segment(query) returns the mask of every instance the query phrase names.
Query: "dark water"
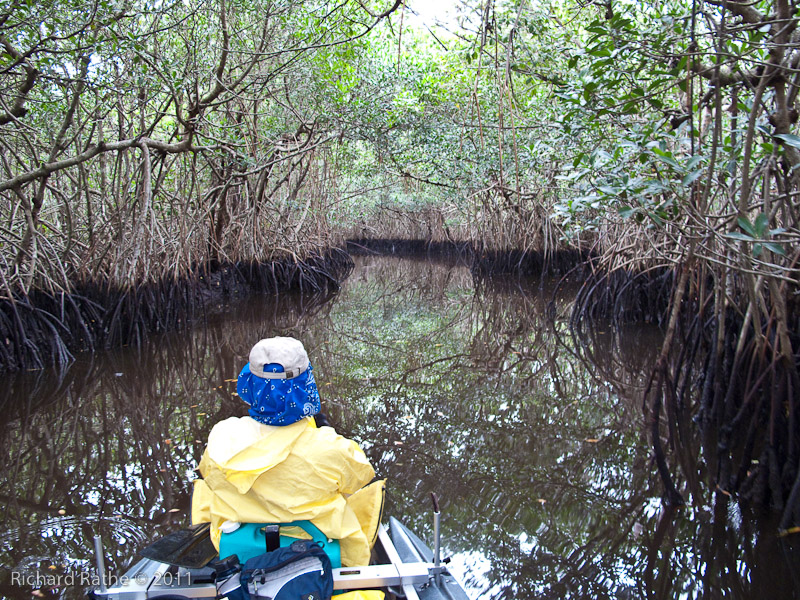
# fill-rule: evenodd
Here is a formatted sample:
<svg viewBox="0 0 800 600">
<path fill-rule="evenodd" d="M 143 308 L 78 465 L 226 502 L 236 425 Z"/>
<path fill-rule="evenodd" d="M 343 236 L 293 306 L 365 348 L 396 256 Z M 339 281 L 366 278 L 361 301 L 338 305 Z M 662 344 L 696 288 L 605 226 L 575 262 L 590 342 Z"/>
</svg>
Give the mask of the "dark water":
<svg viewBox="0 0 800 600">
<path fill-rule="evenodd" d="M 387 513 L 397 516 L 424 537 L 430 536 L 429 492 L 441 495 L 446 553 L 474 598 L 800 598 L 800 558 L 793 537 L 778 539 L 773 519 L 754 516 L 726 495 L 708 487 L 700 445 L 689 434 L 671 456 L 690 476 L 678 481 L 689 505 L 677 511 L 664 510 L 644 428 L 640 393 L 659 342 L 659 332 L 642 323 L 619 331 L 600 325 L 579 341 L 569 334 L 568 317 L 575 283 L 501 282 L 476 285 L 464 266 L 386 258 L 357 259 L 357 268 L 336 299 L 326 303 L 258 297 L 212 311 L 204 328 L 155 338 L 142 350 L 129 348 L 80 359 L 63 373 L 37 372 L 4 377 L 0 386 L 0 505 L 4 527 L 0 535 L 0 594 L 21 599 L 48 582 L 70 583 L 53 593 L 78 598 L 93 576 L 91 539 L 102 534 L 110 570 L 118 573 L 131 562 L 137 548 L 188 521 L 192 477 L 210 427 L 222 418 L 246 413 L 235 394 L 235 378 L 255 340 L 274 335 L 292 335 L 303 340 L 312 359 L 326 410 L 337 430 L 361 442 L 381 477 L 388 478 Z"/>
</svg>

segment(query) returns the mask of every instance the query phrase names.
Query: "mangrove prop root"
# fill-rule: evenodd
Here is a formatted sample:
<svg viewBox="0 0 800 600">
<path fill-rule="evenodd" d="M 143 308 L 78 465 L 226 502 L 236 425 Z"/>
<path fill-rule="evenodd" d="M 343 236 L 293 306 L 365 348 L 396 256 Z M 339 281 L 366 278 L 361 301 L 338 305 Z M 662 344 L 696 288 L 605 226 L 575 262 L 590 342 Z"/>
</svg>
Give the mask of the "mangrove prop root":
<svg viewBox="0 0 800 600">
<path fill-rule="evenodd" d="M 222 300 L 232 295 L 254 292 L 274 294 L 291 291 L 324 299 L 337 291 L 340 283 L 349 276 L 353 267 L 352 258 L 341 249 L 333 249 L 326 254 L 314 255 L 302 261 L 291 259 L 264 264 L 258 263 L 200 266 L 190 275 L 178 280 L 167 277 L 157 282 L 140 285 L 124 290 L 111 290 L 101 283 L 84 283 L 77 285 L 73 292 L 53 294 L 37 292 L 9 300 L 0 300 L 0 372 L 62 365 L 70 361 L 74 353 L 142 343 L 149 333 L 178 329 L 203 316 L 205 307 L 215 300 Z"/>
</svg>

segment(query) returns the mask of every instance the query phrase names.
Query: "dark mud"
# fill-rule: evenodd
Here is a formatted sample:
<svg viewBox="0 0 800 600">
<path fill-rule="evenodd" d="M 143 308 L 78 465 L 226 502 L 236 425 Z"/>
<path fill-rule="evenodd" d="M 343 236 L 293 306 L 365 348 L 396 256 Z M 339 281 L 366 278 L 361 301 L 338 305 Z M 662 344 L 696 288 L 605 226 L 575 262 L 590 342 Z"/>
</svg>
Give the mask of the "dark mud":
<svg viewBox="0 0 800 600">
<path fill-rule="evenodd" d="M 487 276 L 512 274 L 521 275 L 534 275 L 563 273 L 589 260 L 591 254 L 575 250 L 562 250 L 550 253 L 517 250 L 499 251 L 482 249 L 470 242 L 438 242 L 422 240 L 392 239 L 355 239 L 347 241 L 347 248 L 350 253 L 356 255 L 388 255 L 411 258 L 460 257 L 476 276 Z"/>
<path fill-rule="evenodd" d="M 78 353 L 129 345 L 141 345 L 149 334 L 179 329 L 206 317 L 210 307 L 224 300 L 256 293 L 271 294 L 300 292 L 312 303 L 315 296 L 327 297 L 336 292 L 353 269 L 353 261 L 342 249 L 334 249 L 324 254 L 311 256 L 301 261 L 289 259 L 267 263 L 248 263 L 200 265 L 182 279 L 167 278 L 126 289 L 111 289 L 102 283 L 92 282 L 77 284 L 71 292 L 49 293 L 39 291 L 10 300 L 0 300 L 0 372 L 67 364 Z"/>
</svg>

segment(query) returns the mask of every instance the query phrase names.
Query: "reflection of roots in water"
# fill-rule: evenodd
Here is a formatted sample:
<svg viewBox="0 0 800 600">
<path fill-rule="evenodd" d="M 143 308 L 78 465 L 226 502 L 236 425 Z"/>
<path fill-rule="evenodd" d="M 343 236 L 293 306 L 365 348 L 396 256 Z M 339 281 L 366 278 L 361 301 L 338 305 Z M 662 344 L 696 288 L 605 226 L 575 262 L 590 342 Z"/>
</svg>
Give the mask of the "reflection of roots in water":
<svg viewBox="0 0 800 600">
<path fill-rule="evenodd" d="M 465 264 L 457 256 L 447 255 L 437 255 L 437 260 L 429 260 L 424 257 L 401 257 L 377 255 L 355 255 L 357 268 L 348 280 L 347 285 L 358 283 L 367 285 L 376 289 L 380 288 L 389 293 L 408 293 L 411 298 L 426 298 L 429 302 L 441 298 L 450 290 L 471 290 L 473 286 L 473 278 Z"/>
<path fill-rule="evenodd" d="M 20 539 L 31 535 L 35 538 L 39 539 L 55 535 L 63 539 L 82 535 L 80 530 L 87 526 L 91 528 L 108 527 L 112 529 L 114 538 L 117 543 L 123 543 L 142 544 L 147 538 L 137 521 L 120 514 L 108 517 L 89 514 L 84 516 L 53 516 L 32 524 L 8 528 L 0 533 L 0 546 L 6 550 Z M 87 541 L 91 544 L 91 538 Z"/>
<path fill-rule="evenodd" d="M 634 467 L 627 454 L 616 447 L 639 438 L 627 421 L 639 415 L 602 390 L 592 369 L 575 357 L 566 328 L 573 291 L 567 286 L 556 289 L 555 280 L 464 279 L 439 296 L 451 299 L 426 311 L 419 306 L 436 294 L 425 289 L 427 281 L 447 282 L 445 267 L 431 277 L 422 265 L 417 273 L 397 273 L 403 264 L 379 262 L 379 276 L 359 284 L 360 270 L 348 282 L 347 286 L 362 285 L 359 295 L 369 295 L 369 304 L 382 303 L 389 318 L 404 309 L 425 317 L 436 316 L 428 330 L 407 334 L 405 354 L 398 352 L 386 367 L 391 376 L 384 379 L 380 370 L 363 391 L 359 379 L 337 384 L 337 392 L 348 397 L 364 396 L 369 403 L 367 413 L 347 416 L 359 438 L 369 440 L 368 452 L 380 475 L 389 477 L 388 511 L 405 516 L 418 531 L 426 531 L 427 517 L 417 509 L 431 490 L 442 494 L 449 521 L 448 543 L 464 549 L 480 549 L 493 565 L 488 578 L 508 587 L 507 597 L 526 597 L 557 571 L 579 580 L 591 578 L 598 556 L 627 554 L 628 534 L 650 490 L 648 469 Z M 579 552 L 571 550 L 576 541 L 557 527 L 538 533 L 553 512 L 566 521 L 578 520 L 577 528 L 594 539 Z M 378 347 L 392 340 L 377 335 L 372 339 L 348 324 L 340 324 L 342 337 L 358 334 L 360 343 Z M 519 530 L 528 532 L 540 542 L 535 557 L 519 555 Z M 609 439 L 585 441 L 598 435 L 606 431 Z M 437 355 L 435 347 L 453 349 Z M 408 285 L 408 275 L 421 287 Z"/>
<path fill-rule="evenodd" d="M 85 597 L 84 586 L 96 582 L 96 569 L 92 552 L 94 535 L 99 535 L 103 541 L 107 568 L 110 573 L 123 569 L 137 557 L 131 551 L 143 545 L 152 534 L 152 524 L 120 515 L 106 517 L 91 515 L 51 517 L 36 522 L 6 529 L 0 537 L 0 589 L 6 597 L 31 598 L 31 588 L 43 588 L 43 593 L 48 591 L 47 581 L 54 581 L 62 593 L 52 597 L 77 598 Z"/>
<path fill-rule="evenodd" d="M 742 336 L 743 316 L 732 309 L 721 311 L 716 307 L 713 286 L 709 285 L 707 298 L 684 301 L 678 322 L 679 339 L 665 365 L 654 374 L 644 408 L 654 423 L 653 444 L 659 459 L 663 437 L 672 472 L 679 470 L 684 480 L 682 494 L 707 498 L 709 490 L 707 482 L 746 501 L 782 513 L 781 529 L 800 524 L 800 399 L 799 354 L 795 353 L 794 362 L 783 360 L 775 350 L 779 345 L 775 327 L 765 321 L 756 335 L 751 330 Z M 592 350 L 600 329 L 619 328 L 621 323 L 640 320 L 664 323 L 674 283 L 674 273 L 667 269 L 634 275 L 619 272 L 587 279 L 577 297 L 571 324 L 574 339 L 584 355 L 614 381 L 616 358 L 598 357 Z M 668 491 L 672 486 L 672 478 L 661 458 L 658 466 Z M 662 405 L 666 422 L 663 430 L 657 426 Z M 800 347 L 800 334 L 792 332 L 794 348 Z M 674 489 L 673 500 L 679 501 Z"/>
</svg>

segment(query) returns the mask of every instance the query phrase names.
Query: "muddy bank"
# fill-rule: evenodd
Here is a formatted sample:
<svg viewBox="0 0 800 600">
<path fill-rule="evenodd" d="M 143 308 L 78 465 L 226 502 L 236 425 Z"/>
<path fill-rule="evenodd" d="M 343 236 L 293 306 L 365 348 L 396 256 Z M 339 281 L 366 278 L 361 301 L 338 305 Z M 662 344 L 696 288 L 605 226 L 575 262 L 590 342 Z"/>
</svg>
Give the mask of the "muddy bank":
<svg viewBox="0 0 800 600">
<path fill-rule="evenodd" d="M 308 302 L 321 301 L 338 291 L 340 283 L 352 272 L 353 261 L 342 249 L 334 249 L 324 254 L 313 255 L 303 260 L 286 259 L 269 263 L 212 264 L 199 266 L 188 275 L 176 280 L 170 277 L 128 289 L 111 289 L 98 282 L 78 284 L 68 293 L 37 292 L 10 300 L 0 300 L 0 371 L 44 368 L 69 362 L 76 353 L 143 343 L 148 334 L 178 329 L 203 319 L 213 307 L 230 299 L 254 293 L 301 293 Z"/>
<path fill-rule="evenodd" d="M 361 238 L 347 240 L 347 251 L 355 255 L 390 255 L 402 257 L 426 257 L 432 259 L 439 257 L 460 257 L 471 269 L 474 275 L 486 276 L 506 274 L 533 275 L 548 273 L 562 273 L 586 262 L 591 257 L 588 253 L 576 250 L 561 250 L 550 253 L 534 251 L 514 250 L 502 251 L 482 249 L 471 242 L 446 242 L 427 240 Z"/>
</svg>

